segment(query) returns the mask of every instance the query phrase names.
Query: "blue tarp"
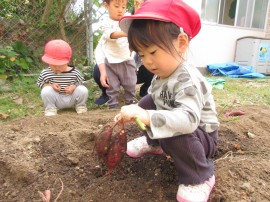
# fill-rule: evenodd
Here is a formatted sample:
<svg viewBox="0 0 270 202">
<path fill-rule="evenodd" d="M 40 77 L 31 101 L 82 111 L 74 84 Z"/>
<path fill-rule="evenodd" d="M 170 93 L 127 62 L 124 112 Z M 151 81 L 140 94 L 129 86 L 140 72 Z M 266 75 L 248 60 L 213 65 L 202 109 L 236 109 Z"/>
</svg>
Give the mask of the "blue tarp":
<svg viewBox="0 0 270 202">
<path fill-rule="evenodd" d="M 252 66 L 241 66 L 236 63 L 232 62 L 228 62 L 230 63 L 214 64 L 207 65 L 207 67 L 208 71 L 214 76 L 226 76 L 234 78 L 264 78 L 265 76 L 265 75 L 255 72 Z"/>
</svg>

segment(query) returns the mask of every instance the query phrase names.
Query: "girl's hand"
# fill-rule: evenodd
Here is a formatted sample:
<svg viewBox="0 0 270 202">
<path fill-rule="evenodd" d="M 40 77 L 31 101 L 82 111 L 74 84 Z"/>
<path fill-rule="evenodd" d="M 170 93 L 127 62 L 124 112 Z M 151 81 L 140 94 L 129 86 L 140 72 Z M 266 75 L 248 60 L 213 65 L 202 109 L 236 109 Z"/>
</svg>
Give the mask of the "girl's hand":
<svg viewBox="0 0 270 202">
<path fill-rule="evenodd" d="M 146 125 L 149 126 L 150 124 L 149 115 L 147 111 L 135 104 L 133 104 L 131 105 L 123 106 L 121 109 L 120 113 L 115 116 L 114 120 L 116 121 L 123 120 L 125 122 L 134 121 L 135 116 L 136 117 L 142 122 Z"/>
<path fill-rule="evenodd" d="M 55 91 L 59 92 L 61 88 L 62 87 L 58 84 L 54 84 L 56 83 L 52 84 L 51 85 Z"/>
<path fill-rule="evenodd" d="M 67 86 L 65 89 L 65 93 L 68 95 L 71 95 L 75 89 L 77 87 L 74 85 L 69 85 L 71 86 Z"/>
</svg>

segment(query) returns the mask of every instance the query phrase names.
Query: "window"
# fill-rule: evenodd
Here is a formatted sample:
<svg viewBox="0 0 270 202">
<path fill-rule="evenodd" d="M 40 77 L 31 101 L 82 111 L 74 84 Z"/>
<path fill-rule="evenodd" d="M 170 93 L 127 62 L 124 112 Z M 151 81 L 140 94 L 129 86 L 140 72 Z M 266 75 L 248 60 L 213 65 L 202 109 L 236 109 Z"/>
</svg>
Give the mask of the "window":
<svg viewBox="0 0 270 202">
<path fill-rule="evenodd" d="M 253 28 L 264 29 L 265 25 L 265 20 L 267 15 L 268 5 L 268 0 L 202 0 L 202 12 L 201 16 L 203 21 L 233 26 Z"/>
</svg>

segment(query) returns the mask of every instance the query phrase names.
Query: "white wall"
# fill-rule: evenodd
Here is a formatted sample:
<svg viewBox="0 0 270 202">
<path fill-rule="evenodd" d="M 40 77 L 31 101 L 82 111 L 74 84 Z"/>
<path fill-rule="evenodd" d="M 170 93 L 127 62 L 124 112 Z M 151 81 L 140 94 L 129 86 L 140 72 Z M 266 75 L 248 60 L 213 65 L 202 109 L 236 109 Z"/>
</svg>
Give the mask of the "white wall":
<svg viewBox="0 0 270 202">
<path fill-rule="evenodd" d="M 264 38 L 267 34 L 263 31 L 259 31 L 237 28 L 230 26 L 215 24 L 206 23 L 202 22 L 202 27 L 198 35 L 191 41 L 189 49 L 189 55 L 193 60 L 197 67 L 205 67 L 209 64 L 221 63 L 232 62 L 234 61 L 235 50 L 236 46 L 236 40 L 243 37 L 247 36 L 251 36 L 255 37 Z M 202 0 L 191 1 L 189 0 L 184 0 L 187 4 L 194 8 L 200 15 L 201 9 Z"/>
<path fill-rule="evenodd" d="M 216 25 L 204 24 L 203 22 L 201 30 L 197 36 L 191 41 L 189 49 L 189 56 L 192 57 L 193 61 L 197 67 L 205 67 L 209 64 L 233 62 L 235 53 L 237 39 L 243 37 L 248 36 L 252 36 L 261 38 L 265 38 L 265 32 L 259 31 L 255 31 L 244 29 L 239 29 L 232 27 L 228 26 Z"/>
</svg>

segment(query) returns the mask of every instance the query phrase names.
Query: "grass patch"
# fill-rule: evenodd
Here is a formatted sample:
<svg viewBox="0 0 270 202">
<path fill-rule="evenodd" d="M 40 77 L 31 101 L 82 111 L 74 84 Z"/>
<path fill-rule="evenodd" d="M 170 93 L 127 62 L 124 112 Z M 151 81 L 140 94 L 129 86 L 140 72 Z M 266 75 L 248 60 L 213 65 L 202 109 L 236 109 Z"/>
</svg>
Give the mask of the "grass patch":
<svg viewBox="0 0 270 202">
<path fill-rule="evenodd" d="M 234 78 L 222 77 L 211 77 L 211 79 L 223 79 L 225 80 L 225 84 L 223 89 L 219 89 L 213 88 L 213 94 L 217 105 L 222 106 L 229 105 L 227 106 L 232 105 L 232 103 L 236 102 L 242 105 L 251 105 L 255 104 L 260 105 L 270 105 L 270 88 L 269 90 L 270 82 L 270 77 L 268 77 L 261 79 Z"/>
<path fill-rule="evenodd" d="M 34 77 L 22 77 L 14 78 L 10 81 L 6 81 L 6 83 L 1 86 L 0 93 L 0 112 L 3 118 L 2 121 L 7 121 L 19 118 L 30 115 L 37 115 L 41 113 L 42 105 L 39 98 L 39 93 L 40 89 L 35 85 L 37 77 L 33 76 Z"/>
<path fill-rule="evenodd" d="M 4 85 L 3 83 L 0 88 L 0 121 L 2 122 L 14 120 L 20 118 L 27 116 L 36 115 L 43 115 L 43 103 L 40 96 L 40 88 L 36 84 L 37 79 L 38 75 L 34 76 L 29 76 L 14 78 L 10 81 L 6 81 Z M 87 102 L 87 106 L 89 110 L 94 109 L 101 108 L 94 104 L 95 97 L 98 97 L 97 93 L 99 90 L 97 86 L 94 81 L 90 80 L 86 81 L 86 86 L 89 91 L 89 96 Z"/>
<path fill-rule="evenodd" d="M 38 76 L 19 77 L 0 85 L 0 121 L 3 122 L 18 119 L 27 116 L 43 115 L 43 104 L 40 95 L 40 88 L 36 84 Z M 263 79 L 255 79 L 219 77 L 207 77 L 213 80 L 218 79 L 225 79 L 224 89 L 219 89 L 213 88 L 213 93 L 218 109 L 225 109 L 235 104 L 236 103 L 242 105 L 270 105 L 270 76 Z M 100 107 L 94 104 L 94 100 L 100 95 L 100 91 L 93 79 L 89 79 L 85 84 L 89 91 L 89 95 L 87 103 L 88 110 L 106 108 L 106 106 Z"/>
</svg>

